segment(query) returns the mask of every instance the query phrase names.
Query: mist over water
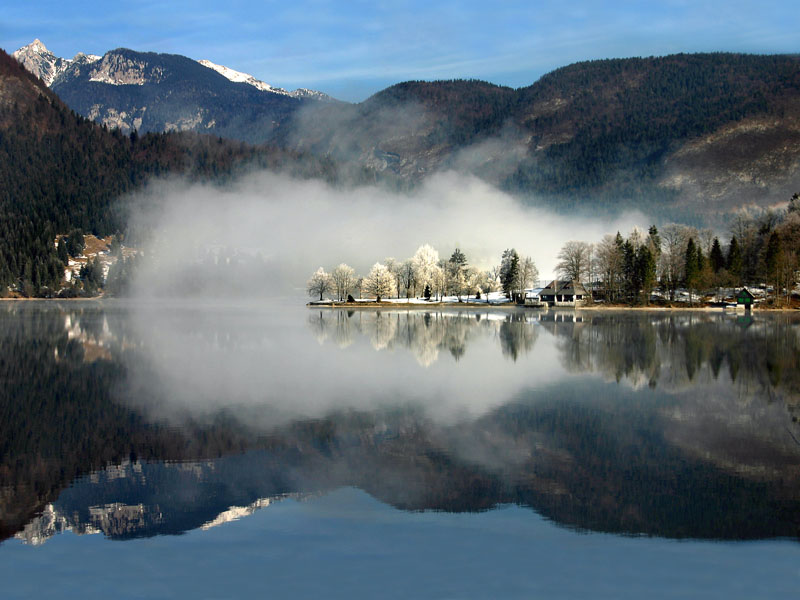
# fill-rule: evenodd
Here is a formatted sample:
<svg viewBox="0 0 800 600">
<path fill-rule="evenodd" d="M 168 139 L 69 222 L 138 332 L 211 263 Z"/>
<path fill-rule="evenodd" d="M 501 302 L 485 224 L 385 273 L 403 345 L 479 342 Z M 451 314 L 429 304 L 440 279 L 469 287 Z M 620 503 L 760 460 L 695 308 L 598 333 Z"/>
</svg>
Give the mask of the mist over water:
<svg viewBox="0 0 800 600">
<path fill-rule="evenodd" d="M 133 288 L 137 297 L 214 295 L 218 297 L 304 295 L 305 280 L 321 265 L 328 270 L 344 261 L 364 275 L 373 263 L 391 255 L 400 260 L 410 257 L 421 244 L 432 244 L 444 259 L 458 246 L 465 252 L 469 263 L 484 270 L 499 263 L 503 249 L 512 247 L 534 258 L 542 279 L 552 276 L 560 247 L 568 240 L 596 241 L 606 234 L 648 224 L 642 214 L 628 214 L 610 221 L 595 219 L 590 214 L 563 216 L 524 204 L 474 177 L 454 172 L 432 176 L 411 193 L 389 192 L 376 186 L 334 187 L 317 180 L 299 180 L 264 172 L 253 172 L 223 187 L 179 181 L 154 182 L 131 203 L 131 229 L 142 244 L 146 259 Z"/>
<path fill-rule="evenodd" d="M 124 394 L 128 402 L 142 407 L 152 419 L 206 418 L 226 409 L 245 416 L 244 420 L 267 428 L 298 418 L 321 418 L 338 411 L 370 411 L 405 406 L 418 409 L 428 417 L 444 423 L 477 417 L 513 398 L 519 391 L 552 384 L 566 374 L 555 352 L 535 352 L 540 329 L 523 313 L 449 310 L 423 311 L 331 311 L 286 305 L 278 310 L 252 304 L 201 303 L 134 308 L 127 316 L 138 345 L 145 350 L 128 362 L 128 375 Z"/>
</svg>

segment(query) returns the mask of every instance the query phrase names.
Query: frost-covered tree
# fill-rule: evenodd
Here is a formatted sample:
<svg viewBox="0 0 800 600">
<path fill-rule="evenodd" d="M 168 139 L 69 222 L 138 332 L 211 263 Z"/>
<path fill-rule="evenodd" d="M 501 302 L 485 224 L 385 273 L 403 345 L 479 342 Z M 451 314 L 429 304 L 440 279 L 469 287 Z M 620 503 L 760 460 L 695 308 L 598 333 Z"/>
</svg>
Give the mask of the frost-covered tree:
<svg viewBox="0 0 800 600">
<path fill-rule="evenodd" d="M 395 288 L 399 298 L 399 292 L 403 287 L 402 283 L 401 264 L 402 264 L 393 257 L 386 257 L 383 263 L 395 279 Z"/>
<path fill-rule="evenodd" d="M 322 267 L 318 269 L 307 282 L 307 292 L 312 298 L 318 296 L 320 301 L 322 300 L 325 293 L 330 292 L 332 288 L 331 277 Z"/>
<path fill-rule="evenodd" d="M 499 278 L 499 266 L 483 272 L 480 284 L 480 288 L 488 304 L 489 302 L 489 294 L 498 290 L 501 289 L 501 284 Z"/>
<path fill-rule="evenodd" d="M 462 280 L 463 280 L 460 294 L 468 296 L 478 294 L 482 280 L 482 272 L 474 266 L 469 266 L 463 271 Z"/>
<path fill-rule="evenodd" d="M 466 276 L 465 272 L 468 265 L 465 254 L 458 248 L 456 248 L 447 263 L 446 269 L 448 277 L 448 288 L 450 292 L 458 296 L 459 301 L 464 291 L 466 280 Z"/>
<path fill-rule="evenodd" d="M 411 259 L 416 279 L 418 285 L 423 288 L 429 284 L 432 290 L 435 287 L 432 282 L 434 270 L 438 264 L 440 259 L 438 251 L 428 244 L 425 244 L 419 247 Z"/>
<path fill-rule="evenodd" d="M 356 280 L 354 269 L 345 263 L 341 263 L 331 272 L 331 278 L 334 292 L 339 301 L 344 300 L 353 288 Z"/>
<path fill-rule="evenodd" d="M 363 284 L 364 291 L 371 295 L 375 296 L 377 301 L 380 302 L 381 298 L 393 295 L 396 289 L 396 283 L 395 278 L 389 271 L 386 266 L 380 263 L 375 263 L 368 274 L 364 279 Z"/>
<path fill-rule="evenodd" d="M 539 278 L 538 268 L 536 266 L 532 258 L 528 256 L 521 261 L 520 272 L 520 281 L 522 290 L 532 287 Z"/>
<path fill-rule="evenodd" d="M 444 262 L 440 260 L 440 263 L 431 269 L 431 287 L 436 296 L 437 300 L 440 300 L 445 293 L 447 281 L 446 271 L 444 267 Z"/>
</svg>

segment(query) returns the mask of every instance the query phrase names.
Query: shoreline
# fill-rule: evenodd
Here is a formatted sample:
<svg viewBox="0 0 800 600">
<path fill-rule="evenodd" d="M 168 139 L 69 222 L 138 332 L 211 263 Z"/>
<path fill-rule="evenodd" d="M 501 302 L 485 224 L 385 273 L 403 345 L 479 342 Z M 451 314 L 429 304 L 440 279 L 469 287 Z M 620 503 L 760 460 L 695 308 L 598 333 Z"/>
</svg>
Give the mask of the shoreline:
<svg viewBox="0 0 800 600">
<path fill-rule="evenodd" d="M 744 309 L 697 305 L 693 306 L 660 306 L 598 305 L 570 307 L 566 306 L 550 307 L 527 306 L 508 303 L 488 304 L 484 302 L 431 302 L 427 303 L 413 302 L 400 302 L 384 301 L 379 303 L 372 301 L 356 302 L 312 302 L 306 303 L 307 308 L 336 309 L 383 309 L 424 310 L 445 308 L 464 309 L 474 310 L 479 309 L 539 311 L 660 311 L 679 311 L 716 312 L 736 314 L 749 314 Z M 798 312 L 798 308 L 787 307 L 759 308 L 751 309 L 750 314 L 761 312 Z"/>
<path fill-rule="evenodd" d="M 490 304 L 483 302 L 430 302 L 362 301 L 353 303 L 332 301 L 330 302 L 309 302 L 304 305 L 308 308 L 333 309 L 425 310 L 445 308 L 463 310 L 475 310 L 488 309 L 502 311 L 571 311 L 601 312 L 606 311 L 635 311 L 656 312 L 675 311 L 718 312 L 736 314 L 748 314 L 744 309 L 702 305 L 688 306 L 666 306 L 650 305 L 646 306 L 614 305 L 598 305 L 543 307 L 519 305 L 508 302 L 504 303 Z M 79 298 L 30 298 L 0 297 L 0 302 L 39 302 L 72 303 L 129 300 L 125 298 L 98 296 Z M 800 311 L 800 307 L 754 307 L 750 313 L 792 313 Z"/>
</svg>

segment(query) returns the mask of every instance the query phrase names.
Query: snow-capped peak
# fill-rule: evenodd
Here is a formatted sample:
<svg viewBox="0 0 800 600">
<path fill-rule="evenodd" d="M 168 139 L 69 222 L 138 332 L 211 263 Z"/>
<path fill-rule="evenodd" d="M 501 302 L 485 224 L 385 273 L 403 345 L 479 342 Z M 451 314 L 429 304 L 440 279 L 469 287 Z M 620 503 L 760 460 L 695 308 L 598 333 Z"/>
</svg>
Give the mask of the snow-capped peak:
<svg viewBox="0 0 800 600">
<path fill-rule="evenodd" d="M 321 92 L 302 88 L 292 91 L 288 91 L 284 88 L 274 87 L 267 83 L 257 79 L 253 76 L 249 74 L 237 71 L 225 66 L 216 64 L 208 60 L 198 60 L 200 64 L 217 72 L 232 82 L 241 83 L 246 83 L 253 86 L 262 91 L 280 94 L 296 98 L 313 98 L 319 100 L 328 101 L 333 99 Z"/>
<path fill-rule="evenodd" d="M 99 60 L 101 57 L 94 55 L 87 55 L 80 52 L 72 59 L 64 59 L 55 55 L 37 38 L 31 43 L 18 49 L 11 55 L 29 71 L 43 80 L 47 86 L 51 86 L 58 76 L 65 72 L 73 63 L 82 64 L 86 63 L 90 64 Z"/>
<path fill-rule="evenodd" d="M 22 48 L 28 48 L 31 52 L 35 52 L 40 54 L 49 53 L 49 51 L 46 47 L 41 41 L 40 39 L 36 38 L 32 43 Z"/>
<path fill-rule="evenodd" d="M 246 83 L 253 86 L 262 91 L 271 92 L 290 96 L 293 94 L 282 88 L 274 87 L 262 81 L 257 79 L 252 75 L 234 70 L 222 65 L 216 64 L 208 60 L 200 60 L 199 63 L 206 67 L 214 70 L 232 82 L 241 83 Z"/>
</svg>

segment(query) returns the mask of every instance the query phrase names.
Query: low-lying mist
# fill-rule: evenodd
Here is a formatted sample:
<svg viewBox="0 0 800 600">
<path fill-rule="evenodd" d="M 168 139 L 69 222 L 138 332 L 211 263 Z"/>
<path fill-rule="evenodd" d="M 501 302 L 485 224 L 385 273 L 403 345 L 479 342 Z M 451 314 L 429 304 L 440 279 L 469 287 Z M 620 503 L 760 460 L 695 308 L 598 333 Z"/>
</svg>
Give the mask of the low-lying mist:
<svg viewBox="0 0 800 600">
<path fill-rule="evenodd" d="M 174 180 L 153 182 L 131 202 L 131 239 L 143 249 L 144 259 L 133 284 L 133 296 L 280 296 L 305 294 L 305 282 L 320 265 L 329 270 L 342 262 L 348 263 L 364 275 L 372 264 L 391 256 L 401 260 L 410 257 L 421 244 L 431 244 L 446 259 L 457 246 L 464 251 L 470 264 L 485 269 L 498 264 L 503 250 L 512 247 L 534 259 L 543 280 L 554 274 L 558 251 L 569 240 L 598 241 L 604 234 L 630 230 L 633 225 L 648 225 L 642 214 L 630 213 L 611 220 L 595 218 L 590 214 L 562 216 L 537 207 L 524 206 L 518 200 L 474 177 L 453 172 L 434 175 L 411 193 L 389 192 L 376 186 L 335 187 L 317 180 L 297 180 L 266 172 L 253 172 L 224 186 Z"/>
</svg>

